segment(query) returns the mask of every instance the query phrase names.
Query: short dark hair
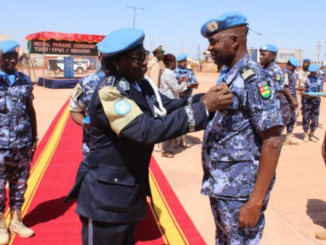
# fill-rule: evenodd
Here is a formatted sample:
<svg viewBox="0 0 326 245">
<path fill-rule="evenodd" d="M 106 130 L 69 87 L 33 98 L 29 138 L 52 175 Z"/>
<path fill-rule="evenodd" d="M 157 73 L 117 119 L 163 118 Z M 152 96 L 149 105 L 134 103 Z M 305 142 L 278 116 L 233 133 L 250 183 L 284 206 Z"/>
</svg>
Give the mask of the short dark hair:
<svg viewBox="0 0 326 245">
<path fill-rule="evenodd" d="M 176 57 L 172 54 L 167 54 L 163 56 L 163 62 L 165 66 L 167 66 L 172 62 L 176 60 Z"/>
</svg>

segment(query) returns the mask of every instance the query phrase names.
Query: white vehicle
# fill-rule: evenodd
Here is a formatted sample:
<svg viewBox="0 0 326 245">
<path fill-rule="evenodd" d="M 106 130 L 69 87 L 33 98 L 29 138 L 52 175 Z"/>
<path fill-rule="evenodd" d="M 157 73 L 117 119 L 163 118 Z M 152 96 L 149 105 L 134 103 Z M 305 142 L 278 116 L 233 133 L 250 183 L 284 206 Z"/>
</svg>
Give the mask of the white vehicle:
<svg viewBox="0 0 326 245">
<path fill-rule="evenodd" d="M 51 70 L 55 72 L 55 73 L 59 73 L 63 71 L 64 71 L 64 60 L 62 59 L 49 59 L 49 63 L 48 70 Z M 89 60 L 83 59 L 81 60 L 74 60 L 74 71 L 78 73 L 79 74 L 81 74 L 87 71 L 89 64 Z"/>
</svg>

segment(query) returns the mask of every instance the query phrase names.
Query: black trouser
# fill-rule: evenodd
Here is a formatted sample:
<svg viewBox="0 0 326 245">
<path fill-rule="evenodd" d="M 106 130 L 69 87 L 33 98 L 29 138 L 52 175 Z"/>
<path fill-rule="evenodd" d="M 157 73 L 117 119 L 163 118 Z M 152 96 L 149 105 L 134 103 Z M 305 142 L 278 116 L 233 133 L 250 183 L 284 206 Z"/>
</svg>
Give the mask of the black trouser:
<svg viewBox="0 0 326 245">
<path fill-rule="evenodd" d="M 137 228 L 139 222 L 129 223 L 125 224 L 115 223 L 109 223 L 92 220 L 80 215 L 80 219 L 82 223 L 82 244 L 85 245 L 134 245 L 135 243 L 134 237 L 136 228 Z"/>
</svg>

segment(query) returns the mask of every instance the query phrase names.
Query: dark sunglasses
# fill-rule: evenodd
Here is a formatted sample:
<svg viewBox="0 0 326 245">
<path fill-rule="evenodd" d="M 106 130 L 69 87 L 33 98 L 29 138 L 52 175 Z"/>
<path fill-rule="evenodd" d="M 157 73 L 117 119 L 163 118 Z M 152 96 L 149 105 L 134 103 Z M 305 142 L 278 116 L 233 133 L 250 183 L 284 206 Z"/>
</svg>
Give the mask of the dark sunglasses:
<svg viewBox="0 0 326 245">
<path fill-rule="evenodd" d="M 125 55 L 126 57 L 131 58 L 134 62 L 138 64 L 142 64 L 145 60 L 146 59 L 148 59 L 150 52 L 151 51 L 145 50 L 144 53 L 136 55 L 137 54 L 133 55 Z"/>
</svg>

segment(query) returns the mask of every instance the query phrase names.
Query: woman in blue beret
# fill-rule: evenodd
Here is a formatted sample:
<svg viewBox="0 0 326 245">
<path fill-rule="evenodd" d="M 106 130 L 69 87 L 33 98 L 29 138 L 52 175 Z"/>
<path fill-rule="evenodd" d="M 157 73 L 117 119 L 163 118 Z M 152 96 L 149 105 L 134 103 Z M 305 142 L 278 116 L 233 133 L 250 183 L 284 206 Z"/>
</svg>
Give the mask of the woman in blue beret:
<svg viewBox="0 0 326 245">
<path fill-rule="evenodd" d="M 144 32 L 138 29 L 127 28 L 114 31 L 107 35 L 97 46 L 103 57 L 102 65 L 110 72 L 101 80 L 94 92 L 89 105 L 90 129 L 92 147 L 86 158 L 81 162 L 74 185 L 66 200 L 77 199 L 77 211 L 82 222 L 82 240 L 84 245 L 89 244 L 103 245 L 112 244 L 130 245 L 135 243 L 134 234 L 140 220 L 146 217 L 147 196 L 151 196 L 149 181 L 148 170 L 152 152 L 155 144 L 178 137 L 190 131 L 196 131 L 205 128 L 209 120 L 209 113 L 220 109 L 224 109 L 231 104 L 232 96 L 228 90 L 221 86 L 212 88 L 205 96 L 195 95 L 191 101 L 187 99 L 171 99 L 161 94 L 151 80 L 146 78 L 148 51 L 143 47 Z"/>
</svg>

